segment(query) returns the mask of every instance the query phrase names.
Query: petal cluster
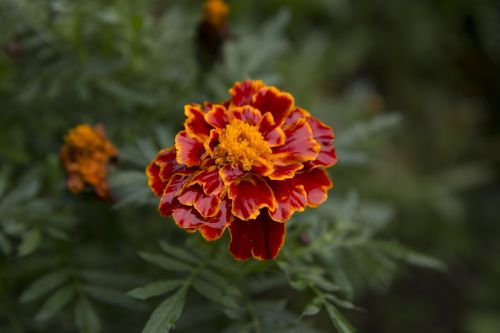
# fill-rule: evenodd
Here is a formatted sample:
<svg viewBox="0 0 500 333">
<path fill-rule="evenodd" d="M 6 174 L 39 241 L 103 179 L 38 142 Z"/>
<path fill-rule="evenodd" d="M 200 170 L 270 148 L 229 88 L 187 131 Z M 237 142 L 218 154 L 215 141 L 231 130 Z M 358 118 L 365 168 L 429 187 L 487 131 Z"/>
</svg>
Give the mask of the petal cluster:
<svg viewBox="0 0 500 333">
<path fill-rule="evenodd" d="M 236 259 L 244 260 L 252 257 L 258 259 L 271 259 L 276 257 L 285 240 L 285 223 L 296 212 L 303 212 L 307 206 L 316 208 L 327 199 L 327 192 L 333 185 L 324 169 L 336 163 L 333 130 L 303 109 L 295 105 L 293 96 L 274 87 L 265 85 L 262 81 L 246 81 L 235 84 L 229 91 L 231 99 L 221 104 L 206 103 L 185 105 L 185 128 L 176 135 L 174 147 L 162 150 L 147 168 L 148 183 L 154 194 L 160 197 L 159 210 L 163 216 L 172 215 L 177 225 L 190 232 L 199 231 L 206 240 L 219 239 L 227 227 L 232 238 L 228 249 Z"/>
<path fill-rule="evenodd" d="M 70 190 L 75 193 L 81 192 L 87 184 L 91 185 L 98 196 L 104 199 L 109 198 L 109 189 L 107 181 L 107 168 L 109 161 L 117 157 L 117 150 L 113 144 L 106 138 L 103 127 L 99 125 L 94 127 L 86 124 L 81 124 L 70 130 L 64 137 L 64 144 L 60 152 L 60 157 L 61 163 L 68 175 L 67 185 Z"/>
</svg>

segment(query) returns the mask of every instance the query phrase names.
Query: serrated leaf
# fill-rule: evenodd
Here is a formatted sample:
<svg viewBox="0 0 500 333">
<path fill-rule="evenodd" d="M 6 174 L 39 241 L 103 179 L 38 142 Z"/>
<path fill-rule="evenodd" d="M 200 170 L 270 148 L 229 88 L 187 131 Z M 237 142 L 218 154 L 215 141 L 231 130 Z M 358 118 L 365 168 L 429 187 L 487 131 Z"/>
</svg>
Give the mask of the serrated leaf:
<svg viewBox="0 0 500 333">
<path fill-rule="evenodd" d="M 168 333 L 175 325 L 177 321 L 181 314 L 184 307 L 186 295 L 186 288 L 181 288 L 180 290 L 170 297 L 164 301 L 155 309 L 143 330 L 142 333 Z"/>
<path fill-rule="evenodd" d="M 40 230 L 36 229 L 33 229 L 23 236 L 21 243 L 18 248 L 18 256 L 25 256 L 32 253 L 33 252 L 37 249 L 40 244 L 41 238 L 41 234 Z"/>
<path fill-rule="evenodd" d="M 99 333 L 101 325 L 99 318 L 94 308 L 90 302 L 86 298 L 80 297 L 75 305 L 74 312 L 75 319 L 75 323 L 80 332 L 81 333 Z"/>
<path fill-rule="evenodd" d="M 177 288 L 182 285 L 183 281 L 181 280 L 164 280 L 162 281 L 157 281 L 139 288 L 136 288 L 128 292 L 127 291 L 127 295 L 138 299 L 144 300 L 153 297 L 161 295 Z"/>
<path fill-rule="evenodd" d="M 20 298 L 20 301 L 24 303 L 35 301 L 49 292 L 53 289 L 62 284 L 67 280 L 69 275 L 67 270 L 61 269 L 62 270 L 57 270 L 44 275 L 36 280 L 25 289 Z"/>
<path fill-rule="evenodd" d="M 199 262 L 198 258 L 197 258 L 187 251 L 179 247 L 171 245 L 164 241 L 160 241 L 160 246 L 163 251 L 167 254 L 182 260 L 185 261 L 195 264 L 199 263 Z"/>
<path fill-rule="evenodd" d="M 165 269 L 173 271 L 186 272 L 191 271 L 192 267 L 181 262 L 174 260 L 162 255 L 146 253 L 147 252 L 140 252 L 139 255 L 146 261 L 153 264 Z"/>
<path fill-rule="evenodd" d="M 326 302 L 325 307 L 330 318 L 339 333 L 355 333 L 356 331 L 350 324 L 344 316 L 339 312 L 335 306 L 330 303 Z"/>
<path fill-rule="evenodd" d="M 40 310 L 35 317 L 35 320 L 42 321 L 46 320 L 50 318 L 62 309 L 66 304 L 70 302 L 74 295 L 74 291 L 73 286 L 69 285 L 58 290 L 54 293 L 45 301 Z"/>
</svg>

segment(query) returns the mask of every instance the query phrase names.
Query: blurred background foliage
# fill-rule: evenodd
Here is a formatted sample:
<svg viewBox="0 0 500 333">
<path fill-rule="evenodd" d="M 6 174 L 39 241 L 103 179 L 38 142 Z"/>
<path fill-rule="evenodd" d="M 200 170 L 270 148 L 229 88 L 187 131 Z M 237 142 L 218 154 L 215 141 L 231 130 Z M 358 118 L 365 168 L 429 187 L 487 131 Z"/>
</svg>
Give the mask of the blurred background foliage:
<svg viewBox="0 0 500 333">
<path fill-rule="evenodd" d="M 500 9 L 495 0 L 393 1 L 301 0 L 229 1 L 230 13 L 222 57 L 209 66 L 200 57 L 196 31 L 203 14 L 203 1 L 132 0 L 128 1 L 0 0 L 0 10 L 0 190 L 0 332 L 159 332 L 175 327 L 180 332 L 223 332 L 332 332 L 334 325 L 339 332 L 378 332 L 495 333 L 500 331 L 500 267 L 494 254 L 499 253 L 499 201 Z M 327 204 L 294 217 L 288 225 L 287 241 L 278 261 L 236 263 L 225 250 L 227 239 L 207 244 L 196 235 L 189 236 L 159 216 L 142 170 L 159 148 L 170 146 L 183 118 L 184 103 L 224 100 L 233 81 L 258 78 L 293 93 L 298 104 L 335 128 L 339 162 L 330 172 L 336 185 Z M 58 154 L 65 131 L 80 123 L 104 123 L 108 136 L 120 149 L 119 163 L 111 171 L 114 202 L 101 202 L 90 191 L 76 197 L 67 192 Z M 163 294 L 159 299 L 140 301 Z"/>
</svg>

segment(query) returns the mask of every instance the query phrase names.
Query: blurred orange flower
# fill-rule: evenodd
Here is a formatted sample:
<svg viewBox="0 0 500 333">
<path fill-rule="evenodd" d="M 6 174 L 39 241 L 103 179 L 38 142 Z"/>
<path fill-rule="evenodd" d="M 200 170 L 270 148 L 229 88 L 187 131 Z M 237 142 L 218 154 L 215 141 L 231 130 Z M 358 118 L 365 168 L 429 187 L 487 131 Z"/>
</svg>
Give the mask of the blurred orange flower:
<svg viewBox="0 0 500 333">
<path fill-rule="evenodd" d="M 220 238 L 226 228 L 230 229 L 231 240 L 229 248 L 234 258 L 242 260 L 252 257 L 259 259 L 271 259 L 277 256 L 285 240 L 285 223 L 296 211 L 301 212 L 307 207 L 317 207 L 327 199 L 327 192 L 333 185 L 324 169 L 336 163 L 333 130 L 300 107 L 295 106 L 293 96 L 274 87 L 265 85 L 262 81 L 246 81 L 235 84 L 229 91 L 232 98 L 221 104 L 186 104 L 184 129 L 177 134 L 174 147 L 163 149 L 147 168 L 148 183 L 154 194 L 161 197 L 159 205 L 160 213 L 165 216 L 172 215 L 178 226 L 191 232 L 199 231 L 206 240 L 214 240 Z"/>
<path fill-rule="evenodd" d="M 222 0 L 206 0 L 204 7 L 204 20 L 210 23 L 214 26 L 221 28 L 226 25 L 226 19 L 229 13 L 229 6 Z"/>
<path fill-rule="evenodd" d="M 64 144 L 60 152 L 61 163 L 68 175 L 67 186 L 74 193 L 78 193 L 82 191 L 87 183 L 94 188 L 96 194 L 103 199 L 109 198 L 109 189 L 107 181 L 107 168 L 109 161 L 117 157 L 117 150 L 113 144 L 106 138 L 103 126 L 99 125 L 93 127 L 86 124 L 81 124 L 70 130 L 64 137 Z"/>
</svg>

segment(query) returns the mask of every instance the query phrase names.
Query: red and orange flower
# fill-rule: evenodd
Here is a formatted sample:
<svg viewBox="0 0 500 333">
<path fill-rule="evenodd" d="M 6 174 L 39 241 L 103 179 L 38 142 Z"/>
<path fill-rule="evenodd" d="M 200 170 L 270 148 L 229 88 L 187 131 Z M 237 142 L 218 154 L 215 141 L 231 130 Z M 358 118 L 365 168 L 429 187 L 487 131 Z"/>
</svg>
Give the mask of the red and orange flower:
<svg viewBox="0 0 500 333">
<path fill-rule="evenodd" d="M 103 125 L 98 125 L 94 127 L 86 124 L 81 124 L 70 130 L 64 137 L 65 142 L 60 152 L 61 163 L 68 175 L 67 186 L 74 193 L 78 193 L 82 191 L 87 183 L 94 188 L 96 194 L 103 199 L 109 198 L 109 187 L 107 181 L 107 169 L 109 161 L 115 159 L 118 153 L 116 148 L 105 136 Z"/>
<path fill-rule="evenodd" d="M 146 171 L 149 185 L 155 195 L 160 196 L 159 211 L 164 216 L 172 215 L 177 225 L 190 232 L 199 231 L 206 240 L 217 240 L 228 227 L 232 238 L 228 248 L 235 258 L 242 260 L 252 257 L 259 259 L 271 259 L 277 256 L 285 240 L 285 223 L 295 211 L 302 212 L 307 207 L 317 207 L 327 199 L 327 192 L 333 185 L 324 169 L 336 163 L 333 130 L 300 107 L 295 106 L 293 96 L 274 87 L 265 85 L 262 81 L 246 81 L 236 84 L 229 91 L 231 99 L 221 104 L 206 103 L 185 105 L 185 128 L 176 135 L 174 147 L 161 150 L 155 160 L 150 163 Z"/>
</svg>

